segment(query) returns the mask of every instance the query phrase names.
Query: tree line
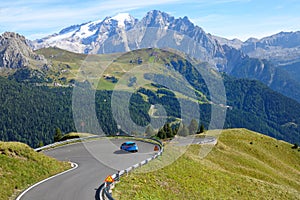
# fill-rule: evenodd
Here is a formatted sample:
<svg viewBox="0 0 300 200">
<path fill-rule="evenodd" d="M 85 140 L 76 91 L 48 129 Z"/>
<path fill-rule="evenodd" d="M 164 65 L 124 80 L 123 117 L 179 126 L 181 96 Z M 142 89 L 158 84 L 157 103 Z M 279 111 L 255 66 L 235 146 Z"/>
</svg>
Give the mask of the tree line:
<svg viewBox="0 0 300 200">
<path fill-rule="evenodd" d="M 199 125 L 196 119 L 192 119 L 190 124 L 188 126 L 183 123 L 179 123 L 175 124 L 167 123 L 161 128 L 160 128 L 155 136 L 161 139 L 170 139 L 175 137 L 175 135 L 182 136 L 184 137 L 189 135 L 200 134 L 205 132 L 205 129 L 203 124 Z M 146 135 L 150 135 L 148 134 L 151 133 L 151 129 L 149 128 L 147 127 L 146 131 Z"/>
</svg>

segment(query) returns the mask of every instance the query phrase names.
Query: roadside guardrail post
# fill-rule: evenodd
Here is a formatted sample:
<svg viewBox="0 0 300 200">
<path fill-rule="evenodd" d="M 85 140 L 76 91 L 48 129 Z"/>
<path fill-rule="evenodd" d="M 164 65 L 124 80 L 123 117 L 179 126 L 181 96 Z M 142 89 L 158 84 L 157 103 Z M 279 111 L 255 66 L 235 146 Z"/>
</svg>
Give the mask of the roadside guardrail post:
<svg viewBox="0 0 300 200">
<path fill-rule="evenodd" d="M 119 183 L 120 179 L 120 172 L 119 170 L 116 174 L 115 181 L 118 181 Z"/>
</svg>

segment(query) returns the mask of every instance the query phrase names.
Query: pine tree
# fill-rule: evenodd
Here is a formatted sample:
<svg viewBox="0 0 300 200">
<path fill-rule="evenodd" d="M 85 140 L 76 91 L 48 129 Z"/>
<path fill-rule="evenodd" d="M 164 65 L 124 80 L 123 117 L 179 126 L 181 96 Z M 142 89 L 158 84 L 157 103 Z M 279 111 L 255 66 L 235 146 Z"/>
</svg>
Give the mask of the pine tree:
<svg viewBox="0 0 300 200">
<path fill-rule="evenodd" d="M 174 136 L 178 134 L 179 128 L 179 126 L 177 124 L 175 127 L 174 125 L 173 132 Z"/>
<path fill-rule="evenodd" d="M 166 139 L 167 138 L 166 133 L 162 127 L 158 132 L 157 135 L 158 138 L 162 139 Z"/>
<path fill-rule="evenodd" d="M 62 133 L 60 128 L 56 128 L 54 138 L 54 142 L 58 142 L 62 137 Z"/>
<path fill-rule="evenodd" d="M 171 128 L 169 123 L 168 123 L 164 125 L 164 128 L 163 128 L 166 134 L 166 138 L 173 138 L 174 137 L 173 130 Z"/>
<path fill-rule="evenodd" d="M 201 124 L 200 129 L 198 132 L 198 134 L 206 132 L 205 131 L 205 129 L 203 124 Z"/>
<path fill-rule="evenodd" d="M 43 147 L 44 145 L 43 141 L 39 141 L 38 147 Z"/>
</svg>

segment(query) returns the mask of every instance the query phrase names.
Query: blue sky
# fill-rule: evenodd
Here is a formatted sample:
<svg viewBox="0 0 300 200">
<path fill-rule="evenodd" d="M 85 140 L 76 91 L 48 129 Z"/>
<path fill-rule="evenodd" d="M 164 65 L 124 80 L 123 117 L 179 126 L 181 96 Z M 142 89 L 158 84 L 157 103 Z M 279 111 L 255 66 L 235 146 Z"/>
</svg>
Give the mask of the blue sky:
<svg viewBox="0 0 300 200">
<path fill-rule="evenodd" d="M 107 16 L 112 16 L 121 12 L 127 12 L 139 19 L 140 19 L 149 11 L 154 9 L 164 11 L 176 17 L 182 17 L 186 16 L 197 25 L 203 28 L 207 32 L 219 36 L 225 37 L 229 39 L 237 38 L 244 40 L 250 37 L 262 38 L 282 31 L 300 31 L 300 0 L 196 0 L 108 0 L 66 0 L 62 1 L 56 0 L 17 0 L 3 2 L 0 5 L 0 33 L 7 31 L 17 32 L 25 36 L 30 39 L 35 39 L 55 33 L 68 26 L 85 22 L 96 20 L 103 19 Z"/>
</svg>

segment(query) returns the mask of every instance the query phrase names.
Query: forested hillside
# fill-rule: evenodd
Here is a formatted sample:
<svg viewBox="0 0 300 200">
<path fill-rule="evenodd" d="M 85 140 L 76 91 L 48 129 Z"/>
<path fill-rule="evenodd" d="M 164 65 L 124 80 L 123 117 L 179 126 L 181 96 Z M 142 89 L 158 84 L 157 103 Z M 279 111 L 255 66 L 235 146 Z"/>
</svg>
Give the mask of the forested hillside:
<svg viewBox="0 0 300 200">
<path fill-rule="evenodd" d="M 73 117 L 72 102 L 73 88 L 82 88 L 82 92 L 95 92 L 95 109 L 98 123 L 105 134 L 111 135 L 119 132 L 117 123 L 112 114 L 112 106 L 122 106 L 118 104 L 111 105 L 111 94 L 126 94 L 127 92 L 116 89 L 112 92 L 111 90 L 96 90 L 87 82 L 77 83 L 72 87 L 55 87 L 37 86 L 26 83 L 20 83 L 0 77 L 0 140 L 9 141 L 21 141 L 35 147 L 42 143 L 47 144 L 53 142 L 55 130 L 59 128 L 64 133 L 75 131 L 81 131 L 95 133 L 94 124 L 91 120 L 84 101 L 79 104 L 80 113 L 83 117 L 82 125 L 85 127 L 81 130 L 76 130 Z M 256 131 L 293 143 L 300 143 L 300 104 L 293 100 L 273 91 L 266 86 L 257 81 L 233 78 L 224 74 L 222 78 L 225 86 L 227 99 L 226 105 L 216 105 L 222 109 L 227 108 L 224 128 L 245 128 Z M 156 84 L 156 80 L 164 80 L 171 81 L 170 76 L 159 72 L 138 74 L 129 80 L 128 87 L 136 87 L 137 77 L 145 79 L 151 83 L 134 89 L 135 93 L 131 96 L 129 108 L 130 116 L 124 113 L 119 113 L 126 125 L 129 120 L 143 127 L 147 126 L 150 121 L 149 110 L 151 106 L 159 104 L 164 107 L 169 121 L 177 121 L 182 118 L 179 100 L 186 105 L 195 105 L 198 101 L 200 108 L 200 115 L 199 124 L 203 124 L 207 129 L 211 119 L 211 106 L 215 104 L 211 100 L 210 93 L 203 78 L 190 62 L 179 55 L 164 50 L 152 49 L 134 51 L 135 57 L 145 61 L 159 61 L 161 66 L 171 68 L 185 77 L 195 92 L 197 99 L 190 98 L 183 88 L 175 95 L 172 89 Z M 129 70 L 139 64 L 131 62 L 131 51 L 115 61 L 111 71 L 104 72 L 117 80 L 122 76 L 115 66 L 125 66 L 120 68 Z M 136 131 L 124 126 L 120 128 L 128 133 Z M 99 82 L 105 85 L 110 79 Z M 110 82 L 111 86 L 117 84 Z M 176 78 L 171 79 L 176 82 Z"/>
<path fill-rule="evenodd" d="M 246 127 L 251 130 L 266 134 L 273 137 L 293 143 L 300 143 L 300 130 L 299 126 L 300 120 L 300 105 L 296 100 L 290 99 L 268 88 L 268 87 L 257 81 L 253 81 L 244 79 L 234 79 L 226 76 L 224 82 L 226 89 L 227 101 L 229 106 L 233 107 L 227 111 L 226 126 L 228 128 L 237 128 Z"/>
<path fill-rule="evenodd" d="M 74 123 L 72 119 L 71 102 L 70 95 L 71 89 L 64 89 L 56 88 L 50 89 L 46 87 L 35 87 L 17 83 L 0 77 L 0 121 L 0 139 L 6 141 L 19 141 L 27 143 L 31 146 L 36 147 L 41 140 L 45 144 L 52 142 L 54 133 L 56 128 L 59 128 L 65 132 L 75 131 Z"/>
<path fill-rule="evenodd" d="M 72 107 L 72 88 L 59 88 L 37 87 L 35 86 L 22 84 L 0 77 L 0 133 L 0 140 L 7 141 L 20 141 L 28 144 L 33 147 L 37 147 L 41 142 L 45 144 L 52 143 L 54 140 L 54 136 L 56 128 L 61 129 L 63 133 L 74 132 L 76 130 L 73 118 Z M 118 132 L 117 125 L 113 119 L 110 105 L 111 91 L 98 91 L 95 98 L 96 110 L 98 121 L 105 134 L 114 134 Z M 144 117 L 148 111 L 146 109 L 148 104 L 143 101 L 140 101 L 139 95 L 134 95 L 130 108 L 133 117 L 140 120 L 139 124 L 143 124 L 147 123 L 147 118 Z M 90 131 L 87 126 L 86 131 Z"/>
</svg>

